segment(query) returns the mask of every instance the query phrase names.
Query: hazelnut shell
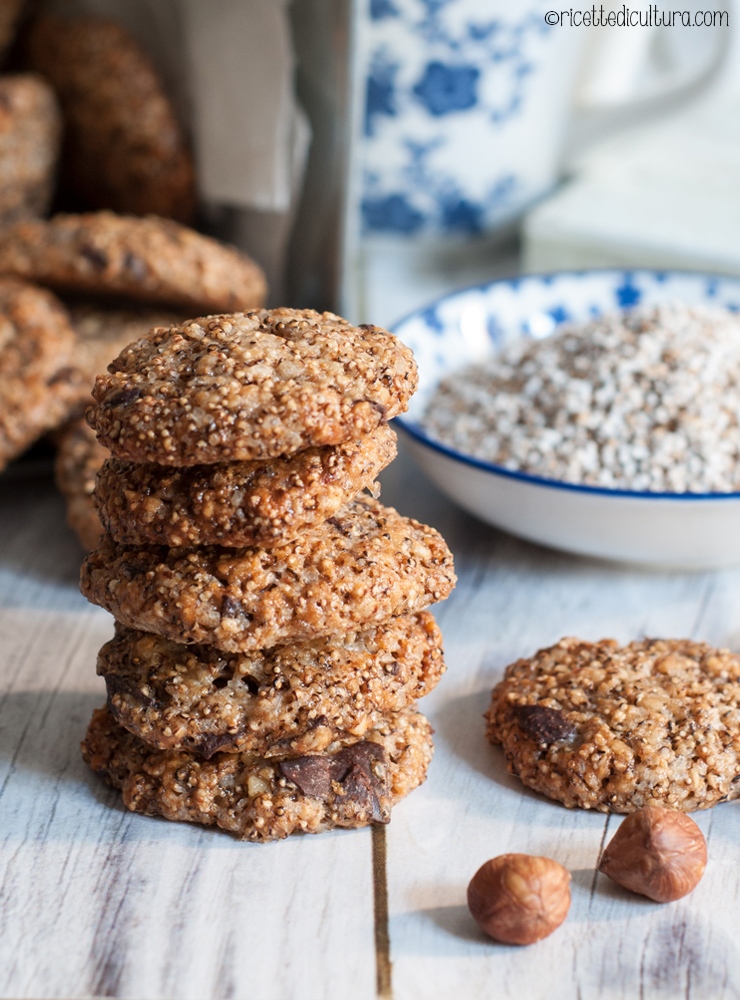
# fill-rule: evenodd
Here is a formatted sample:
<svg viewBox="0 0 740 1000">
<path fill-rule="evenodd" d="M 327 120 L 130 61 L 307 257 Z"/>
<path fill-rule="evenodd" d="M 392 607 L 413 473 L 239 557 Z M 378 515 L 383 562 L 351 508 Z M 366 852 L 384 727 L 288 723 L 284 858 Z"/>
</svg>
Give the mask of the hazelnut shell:
<svg viewBox="0 0 740 1000">
<path fill-rule="evenodd" d="M 551 859 L 523 854 L 505 854 L 489 860 L 476 873 L 468 886 L 468 904 L 471 914 L 484 932 L 495 940 L 508 944 L 527 945 L 546 937 L 562 924 L 570 908 L 570 873 L 561 865 Z"/>
<path fill-rule="evenodd" d="M 702 878 L 707 862 L 706 840 L 697 825 L 687 814 L 656 806 L 647 806 L 627 816 L 604 851 L 599 867 L 600 871 L 622 887 L 643 895 L 657 902 L 672 902 L 690 893 Z"/>
</svg>

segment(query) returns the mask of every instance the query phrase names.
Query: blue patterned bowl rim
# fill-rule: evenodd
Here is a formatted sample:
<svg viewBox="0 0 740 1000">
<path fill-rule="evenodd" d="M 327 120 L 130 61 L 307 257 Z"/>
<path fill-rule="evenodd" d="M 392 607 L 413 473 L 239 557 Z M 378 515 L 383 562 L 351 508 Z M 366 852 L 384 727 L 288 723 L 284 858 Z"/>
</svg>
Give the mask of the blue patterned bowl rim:
<svg viewBox="0 0 740 1000">
<path fill-rule="evenodd" d="M 636 499 L 682 501 L 723 501 L 740 499 L 740 492 L 680 493 L 629 490 L 576 484 L 507 469 L 499 465 L 479 459 L 441 444 L 428 436 L 419 425 L 398 416 L 393 421 L 412 439 L 438 453 L 466 465 L 509 479 L 550 488 L 597 496 L 625 497 Z M 604 267 L 531 273 L 469 286 L 444 295 L 409 313 L 392 325 L 391 332 L 402 338 L 402 327 L 408 322 L 454 298 L 473 292 L 486 292 L 498 286 L 508 286 L 514 288 L 529 279 L 557 279 L 561 277 L 575 277 L 612 274 L 623 277 L 646 275 L 657 279 L 673 276 L 720 282 L 737 282 L 740 288 L 740 277 L 730 275 L 675 268 L 665 269 Z"/>
</svg>

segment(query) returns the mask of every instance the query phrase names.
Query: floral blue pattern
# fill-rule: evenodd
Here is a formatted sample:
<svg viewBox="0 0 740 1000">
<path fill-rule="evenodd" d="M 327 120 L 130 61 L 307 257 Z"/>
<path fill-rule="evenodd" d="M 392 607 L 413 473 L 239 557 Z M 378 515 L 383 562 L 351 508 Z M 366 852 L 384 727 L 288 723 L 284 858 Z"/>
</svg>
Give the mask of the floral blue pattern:
<svg viewBox="0 0 740 1000">
<path fill-rule="evenodd" d="M 364 232 L 409 235 L 431 232 L 476 236 L 512 216 L 543 190 L 522 174 L 516 124 L 524 112 L 544 54 L 550 53 L 552 33 L 544 21 L 542 4 L 532 0 L 519 6 L 486 0 L 365 0 L 366 17 L 361 19 L 362 43 L 360 47 L 364 85 L 364 135 L 361 147 L 361 211 Z"/>
<path fill-rule="evenodd" d="M 475 66 L 462 66 L 446 65 L 437 61 L 428 63 L 421 79 L 413 88 L 413 92 L 423 104 L 431 115 L 438 117 L 474 107 L 478 102 L 477 86 L 481 71 Z"/>
</svg>

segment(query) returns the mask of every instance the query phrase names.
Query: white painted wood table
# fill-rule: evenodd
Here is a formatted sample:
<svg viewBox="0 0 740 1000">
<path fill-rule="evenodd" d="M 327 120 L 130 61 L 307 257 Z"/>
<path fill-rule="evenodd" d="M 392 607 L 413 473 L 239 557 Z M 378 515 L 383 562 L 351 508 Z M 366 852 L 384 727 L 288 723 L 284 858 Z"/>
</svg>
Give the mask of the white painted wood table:
<svg viewBox="0 0 740 1000">
<path fill-rule="evenodd" d="M 437 615 L 445 635 L 449 671 L 423 706 L 436 728 L 436 754 L 427 783 L 398 807 L 388 828 L 299 837 L 268 846 L 242 844 L 219 832 L 134 815 L 81 763 L 78 746 L 91 711 L 103 701 L 103 684 L 95 675 L 96 651 L 112 632 L 108 615 L 87 605 L 75 588 L 81 552 L 63 522 L 63 506 L 46 478 L 0 484 L 0 997 L 242 998 L 246 1000 L 413 998 L 698 998 L 740 997 L 740 805 L 728 804 L 695 816 L 708 840 L 710 862 L 704 879 L 691 897 L 663 907 L 628 895 L 594 872 L 601 847 L 620 820 L 566 809 L 525 791 L 505 771 L 500 752 L 484 742 L 482 714 L 492 685 L 509 662 L 569 633 L 592 639 L 610 635 L 624 641 L 643 635 L 691 636 L 740 649 L 740 571 L 693 575 L 650 573 L 565 557 L 515 540 L 479 524 L 444 500 L 402 456 L 385 475 L 384 500 L 441 529 L 455 553 L 460 583 Z M 466 883 L 483 860 L 511 850 L 555 857 L 573 872 L 573 901 L 569 918 L 554 936 L 525 950 L 492 944 L 478 933 L 465 908 Z"/>
</svg>

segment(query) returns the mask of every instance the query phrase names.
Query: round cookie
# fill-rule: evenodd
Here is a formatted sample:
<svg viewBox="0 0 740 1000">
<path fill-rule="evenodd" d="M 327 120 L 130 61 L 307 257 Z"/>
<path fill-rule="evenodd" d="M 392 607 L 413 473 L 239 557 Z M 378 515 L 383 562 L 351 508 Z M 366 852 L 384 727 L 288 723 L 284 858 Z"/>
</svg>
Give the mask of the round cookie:
<svg viewBox="0 0 740 1000">
<path fill-rule="evenodd" d="M 620 648 L 613 639 L 592 643 L 566 637 L 557 644 L 508 667 L 503 681 L 495 687 L 487 718 L 487 739 L 503 747 L 509 768 L 524 784 L 568 806 L 627 814 L 649 804 L 685 811 L 706 808 L 740 794 L 740 655 L 687 640 L 643 640 Z"/>
<path fill-rule="evenodd" d="M 364 489 L 372 486 L 378 473 L 396 456 L 396 434 L 385 424 L 359 441 L 307 449 L 287 458 L 176 468 L 127 462 L 111 458 L 101 467 L 94 498 L 102 523 L 117 542 L 136 545 L 156 544 L 193 547 L 207 545 L 271 547 L 289 541 L 326 520 Z"/>
<path fill-rule="evenodd" d="M 259 266 L 244 254 L 171 220 L 153 216 L 120 216 L 106 211 L 79 215 L 58 215 L 48 220 L 35 220 L 13 225 L 0 232 L 0 273 L 28 279 L 62 291 L 104 296 L 116 296 L 178 308 L 192 315 L 247 309 L 261 305 L 266 295 L 265 278 Z"/>
<path fill-rule="evenodd" d="M 52 293 L 29 284 L 9 279 L 0 279 L 0 468 L 27 449 L 35 440 L 67 419 L 80 397 L 81 385 L 79 373 L 71 363 L 75 339 L 66 310 Z"/>
<path fill-rule="evenodd" d="M 93 549 L 101 542 L 104 531 L 92 499 L 96 474 L 109 453 L 99 442 L 83 418 L 78 418 L 65 426 L 57 435 L 57 452 L 55 460 L 55 482 L 67 501 L 67 522 L 77 535 L 83 547 L 89 551 Z"/>
<path fill-rule="evenodd" d="M 150 61 L 129 33 L 116 22 L 93 18 L 62 18 L 41 15 L 33 24 L 28 47 L 32 67 L 49 79 L 61 101 L 65 125 L 64 167 L 70 186 L 86 205 L 139 215 L 154 214 L 190 223 L 194 215 L 196 202 L 194 165 L 181 129 Z"/>
<path fill-rule="evenodd" d="M 156 332 L 145 341 L 124 350 L 105 376 L 97 378 L 93 395 L 97 404 L 87 412 L 91 424 L 114 455 L 131 461 L 177 466 L 252 460 L 289 455 L 306 448 L 338 444 L 363 437 L 406 408 L 418 382 L 412 352 L 387 331 L 371 326 L 356 328 L 336 315 L 305 310 L 278 309 L 206 318 Z"/>
<path fill-rule="evenodd" d="M 81 572 L 81 591 L 90 601 L 107 609 L 121 623 L 181 642 L 205 643 L 229 652 L 245 652 L 364 628 L 393 616 L 416 612 L 449 595 L 455 581 L 451 554 L 438 532 L 365 497 L 356 499 L 322 525 L 285 545 L 267 549 L 125 547 L 108 538 L 86 559 Z"/>
<path fill-rule="evenodd" d="M 266 841 L 281 839 L 294 832 L 317 833 L 340 827 L 355 828 L 389 821 L 392 806 L 424 781 L 432 753 L 431 728 L 423 715 L 408 709 L 386 718 L 361 741 L 334 751 L 278 761 L 265 760 L 253 755 L 220 753 L 208 762 L 187 751 L 153 749 L 115 723 L 107 709 L 99 709 L 94 714 L 81 748 L 84 759 L 94 771 L 101 772 L 112 786 L 121 789 L 125 805 L 132 810 L 173 820 L 215 825 L 245 840 Z"/>
<path fill-rule="evenodd" d="M 58 106 L 53 92 L 46 82 L 32 74 L 0 76 L 0 224 L 5 225 L 20 220 L 43 215 L 48 209 L 54 187 L 54 174 L 61 139 L 61 121 Z"/>
<path fill-rule="evenodd" d="M 269 757 L 321 752 L 331 745 L 356 741 L 389 714 L 407 707 L 433 689 L 444 671 L 441 634 L 429 612 L 399 617 L 364 631 L 244 654 L 225 654 L 212 647 L 180 645 L 154 635 L 117 625 L 115 638 L 101 648 L 96 672 L 105 677 L 109 707 L 117 722 L 150 745 L 163 749 L 189 749 L 208 759 L 221 750 L 247 752 Z"/>
</svg>

